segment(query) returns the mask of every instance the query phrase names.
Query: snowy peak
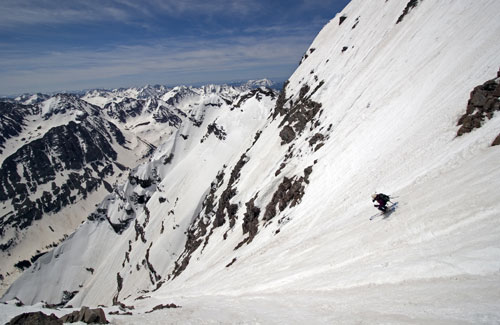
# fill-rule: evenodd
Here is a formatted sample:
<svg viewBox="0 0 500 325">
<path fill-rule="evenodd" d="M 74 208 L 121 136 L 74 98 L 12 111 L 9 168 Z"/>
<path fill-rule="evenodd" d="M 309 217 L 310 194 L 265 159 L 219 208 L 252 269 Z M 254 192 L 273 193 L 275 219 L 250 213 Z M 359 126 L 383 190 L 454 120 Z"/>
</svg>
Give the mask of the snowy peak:
<svg viewBox="0 0 500 325">
<path fill-rule="evenodd" d="M 147 86 L 136 88 L 121 88 L 110 90 L 105 90 L 99 89 L 87 91 L 82 98 L 86 101 L 95 105 L 102 107 L 110 102 L 114 102 L 118 103 L 128 98 L 139 100 L 142 100 L 150 98 L 156 98 L 160 97 L 168 91 L 167 87 L 160 85 L 153 85 L 155 86 L 145 85 Z"/>
<path fill-rule="evenodd" d="M 15 101 L 21 104 L 27 105 L 31 105 L 36 104 L 49 98 L 50 96 L 45 94 L 37 93 L 35 94 L 24 94 L 15 98 L 14 101 Z"/>
<path fill-rule="evenodd" d="M 86 102 L 81 100 L 76 95 L 63 94 L 59 94 L 42 101 L 36 104 L 28 105 L 13 103 L 2 102 L 2 125 L 0 143 L 3 149 L 1 161 L 7 156 L 15 152 L 21 146 L 41 137 L 50 129 L 74 121 L 78 123 L 89 115 L 94 116 L 99 114 L 96 107 Z"/>
<path fill-rule="evenodd" d="M 270 88 L 275 84 L 274 82 L 268 79 L 261 79 L 259 80 L 251 80 L 246 82 L 243 86 L 246 87 L 251 88 L 249 89 L 257 88 L 261 87 Z"/>
<path fill-rule="evenodd" d="M 162 85 L 156 85 L 150 86 L 152 85 L 147 85 L 137 90 L 137 98 L 139 99 L 156 98 L 161 96 L 166 92 L 168 91 L 168 88 Z"/>
<path fill-rule="evenodd" d="M 237 88 L 250 89 L 254 89 L 262 87 L 267 88 L 271 88 L 275 89 L 277 85 L 275 82 L 269 79 L 260 79 L 258 80 L 252 80 L 237 82 L 230 83 L 229 85 Z"/>
<path fill-rule="evenodd" d="M 42 118 L 46 120 L 50 118 L 55 115 L 63 115 L 67 113 L 70 115 L 74 113 L 77 117 L 86 114 L 90 114 L 95 115 L 99 114 L 98 108 L 83 101 L 79 97 L 75 95 L 67 94 L 57 94 L 38 104 Z"/>
</svg>

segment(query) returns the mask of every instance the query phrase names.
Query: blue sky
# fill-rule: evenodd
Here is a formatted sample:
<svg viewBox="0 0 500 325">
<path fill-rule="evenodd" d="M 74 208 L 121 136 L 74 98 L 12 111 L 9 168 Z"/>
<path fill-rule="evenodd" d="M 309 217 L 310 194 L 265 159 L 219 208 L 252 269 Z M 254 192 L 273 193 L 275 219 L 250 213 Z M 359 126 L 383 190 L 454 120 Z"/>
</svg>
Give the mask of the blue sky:
<svg viewBox="0 0 500 325">
<path fill-rule="evenodd" d="M 290 1 L 256 0 L 74 0 L 1 0 L 0 8 L 0 95 L 9 95 L 27 92 L 46 92 L 95 88 L 107 88 L 137 86 L 148 84 L 194 84 L 266 78 L 286 80 L 297 66 L 301 56 L 324 25 L 346 6 L 349 0 L 298 0 Z"/>
</svg>

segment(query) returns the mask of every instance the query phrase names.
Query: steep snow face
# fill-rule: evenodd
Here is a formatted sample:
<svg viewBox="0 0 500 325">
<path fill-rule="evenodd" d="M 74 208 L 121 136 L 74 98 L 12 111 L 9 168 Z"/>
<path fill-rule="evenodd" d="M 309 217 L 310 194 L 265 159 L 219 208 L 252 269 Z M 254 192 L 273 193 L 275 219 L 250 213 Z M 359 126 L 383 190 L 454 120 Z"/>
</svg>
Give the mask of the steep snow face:
<svg viewBox="0 0 500 325">
<path fill-rule="evenodd" d="M 246 106 L 257 100 L 258 94 L 233 109 L 243 111 L 240 119 L 231 116 L 205 119 L 195 137 L 182 130 L 179 136 L 159 146 L 151 163 L 135 168 L 128 182 L 64 243 L 42 258 L 13 285 L 2 300 L 18 298 L 27 303 L 42 301 L 80 305 L 114 304 L 122 307 L 139 306 L 136 316 L 122 322 L 159 320 L 141 313 L 160 301 L 179 301 L 188 307 L 175 313 L 178 320 L 186 319 L 194 314 L 203 322 L 235 320 L 276 321 L 269 315 L 289 304 L 286 310 L 301 310 L 283 322 L 310 318 L 319 322 L 358 322 L 369 318 L 379 322 L 500 322 L 498 307 L 500 300 L 500 230 L 498 190 L 500 186 L 500 147 L 491 145 L 500 132 L 500 116 L 492 110 L 482 126 L 457 138 L 457 123 L 468 107 L 470 92 L 477 86 L 499 77 L 500 57 L 500 22 L 496 17 L 500 9 L 499 1 L 368 1 L 354 0 L 319 33 L 280 95 L 271 114 L 248 117 Z M 376 212 L 369 196 L 377 190 L 392 195 L 398 206 L 392 213 L 369 220 Z M 230 142 L 239 149 L 230 153 L 225 145 L 215 140 L 236 132 L 242 132 Z M 215 314 L 213 301 L 221 296 L 228 311 Z M 63 292 L 79 291 L 68 301 L 63 301 Z M 258 132 L 250 132 L 249 121 L 255 121 Z"/>
</svg>

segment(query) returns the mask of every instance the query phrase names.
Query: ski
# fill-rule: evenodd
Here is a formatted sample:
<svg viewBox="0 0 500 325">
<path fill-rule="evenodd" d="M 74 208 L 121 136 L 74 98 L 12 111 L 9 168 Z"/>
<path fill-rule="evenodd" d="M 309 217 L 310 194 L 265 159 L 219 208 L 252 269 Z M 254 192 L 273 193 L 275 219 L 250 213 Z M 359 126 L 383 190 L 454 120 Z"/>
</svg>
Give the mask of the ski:
<svg viewBox="0 0 500 325">
<path fill-rule="evenodd" d="M 398 204 L 398 202 L 396 202 L 389 206 L 388 206 L 386 211 L 385 212 L 381 212 L 374 215 L 369 218 L 369 220 L 373 220 L 375 218 L 379 216 L 386 215 L 389 213 L 392 213 L 396 208 Z"/>
</svg>

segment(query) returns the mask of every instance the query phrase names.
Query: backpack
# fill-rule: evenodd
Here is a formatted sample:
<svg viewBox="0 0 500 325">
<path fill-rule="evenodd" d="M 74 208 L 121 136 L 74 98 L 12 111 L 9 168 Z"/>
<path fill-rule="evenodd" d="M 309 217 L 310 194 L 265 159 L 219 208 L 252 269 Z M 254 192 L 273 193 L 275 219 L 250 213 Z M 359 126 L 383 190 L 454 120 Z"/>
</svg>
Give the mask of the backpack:
<svg viewBox="0 0 500 325">
<path fill-rule="evenodd" d="M 385 201 L 390 201 L 390 197 L 384 194 L 380 193 L 379 196 L 379 197 Z"/>
</svg>

